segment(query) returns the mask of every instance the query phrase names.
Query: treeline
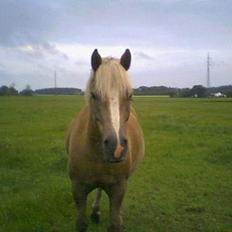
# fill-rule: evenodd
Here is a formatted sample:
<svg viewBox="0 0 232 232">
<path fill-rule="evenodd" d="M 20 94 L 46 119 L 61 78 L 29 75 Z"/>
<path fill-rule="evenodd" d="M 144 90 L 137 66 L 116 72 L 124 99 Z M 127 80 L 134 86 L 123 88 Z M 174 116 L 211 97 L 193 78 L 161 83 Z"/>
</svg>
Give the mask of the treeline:
<svg viewBox="0 0 232 232">
<path fill-rule="evenodd" d="M 14 85 L 12 85 L 8 87 L 4 85 L 0 87 L 0 96 L 13 96 L 17 95 L 32 96 L 33 94 L 33 92 L 28 84 L 26 87 L 26 88 L 21 91 L 19 91 L 16 89 L 15 89 Z"/>
<path fill-rule="evenodd" d="M 0 96 L 10 96 L 21 95 L 25 96 L 40 95 L 82 95 L 84 94 L 82 90 L 77 88 L 52 88 L 38 89 L 33 91 L 28 84 L 22 91 L 18 91 L 14 86 L 6 86 L 4 85 L 0 87 Z"/>
<path fill-rule="evenodd" d="M 163 86 L 154 86 L 150 87 L 142 86 L 138 88 L 134 89 L 134 95 L 164 95 L 172 97 L 208 97 L 212 96 L 221 97 L 232 97 L 232 85 L 223 86 L 217 87 L 206 88 L 201 85 L 196 85 L 191 88 L 175 88 Z M 26 96 L 39 95 L 82 95 L 85 93 L 81 89 L 75 88 L 50 88 L 38 89 L 33 91 L 28 84 L 23 91 L 19 91 L 12 85 L 8 87 L 4 85 L 0 87 L 0 96 L 11 95 L 22 95 Z"/>
<path fill-rule="evenodd" d="M 232 85 L 231 85 L 216 87 L 207 88 L 201 85 L 196 85 L 191 88 L 175 88 L 163 86 L 154 86 L 150 87 L 142 86 L 138 88 L 134 89 L 134 94 L 137 95 L 167 95 L 171 97 L 206 97 L 215 96 L 216 92 L 222 94 L 218 96 L 221 96 L 232 97 Z"/>
<path fill-rule="evenodd" d="M 60 95 L 82 95 L 84 94 L 82 90 L 77 88 L 46 88 L 44 89 L 38 89 L 34 91 L 35 94 L 39 94 L 52 95 L 57 95 L 55 94 Z"/>
<path fill-rule="evenodd" d="M 169 87 L 163 86 L 153 86 L 149 87 L 145 86 L 141 86 L 141 87 L 134 89 L 134 94 L 137 95 L 166 95 L 175 94 L 180 89 L 176 88 Z"/>
</svg>

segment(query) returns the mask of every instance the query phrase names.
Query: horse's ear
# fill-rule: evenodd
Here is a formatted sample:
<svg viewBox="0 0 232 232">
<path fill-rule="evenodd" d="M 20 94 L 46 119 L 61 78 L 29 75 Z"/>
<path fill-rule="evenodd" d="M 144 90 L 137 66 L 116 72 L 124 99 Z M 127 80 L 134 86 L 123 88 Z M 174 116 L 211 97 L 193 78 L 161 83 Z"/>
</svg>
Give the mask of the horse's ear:
<svg viewBox="0 0 232 232">
<path fill-rule="evenodd" d="M 102 63 L 102 59 L 100 55 L 99 54 L 97 49 L 95 49 L 92 54 L 91 59 L 91 65 L 93 70 L 96 71 L 101 64 Z"/>
<path fill-rule="evenodd" d="M 125 69 L 126 71 L 130 68 L 131 60 L 131 54 L 129 49 L 126 49 L 123 55 L 121 56 L 120 63 Z"/>
</svg>

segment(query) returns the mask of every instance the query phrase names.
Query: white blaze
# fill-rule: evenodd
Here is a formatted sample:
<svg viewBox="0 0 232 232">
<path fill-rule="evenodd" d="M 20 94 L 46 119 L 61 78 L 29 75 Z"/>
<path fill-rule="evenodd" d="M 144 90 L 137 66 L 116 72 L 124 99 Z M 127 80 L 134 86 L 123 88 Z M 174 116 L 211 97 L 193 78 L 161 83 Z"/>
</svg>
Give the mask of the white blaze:
<svg viewBox="0 0 232 232">
<path fill-rule="evenodd" d="M 109 103 L 110 105 L 110 109 L 111 119 L 112 125 L 115 131 L 117 137 L 118 143 L 119 141 L 119 134 L 120 124 L 120 120 L 119 103 L 119 97 L 117 93 L 115 94 L 113 94 L 113 97 L 112 95 Z"/>
</svg>

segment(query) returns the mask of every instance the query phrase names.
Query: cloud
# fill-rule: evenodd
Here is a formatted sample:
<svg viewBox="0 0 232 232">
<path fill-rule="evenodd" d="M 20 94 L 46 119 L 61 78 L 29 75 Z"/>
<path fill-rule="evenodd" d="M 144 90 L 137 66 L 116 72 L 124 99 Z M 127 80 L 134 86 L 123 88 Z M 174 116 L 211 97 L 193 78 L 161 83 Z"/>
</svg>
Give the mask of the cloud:
<svg viewBox="0 0 232 232">
<path fill-rule="evenodd" d="M 0 69 L 4 69 L 6 67 L 4 65 L 0 63 Z"/>
<path fill-rule="evenodd" d="M 81 1 L 71 0 L 67 1 L 61 0 L 55 2 L 50 0 L 42 0 L 38 1 L 26 0 L 16 1 L 0 0 L 0 46 L 21 46 L 29 44 L 39 44 L 45 41 L 52 43 L 56 42 L 61 43 L 75 43 L 105 45 L 117 45 L 119 44 L 124 46 L 145 44 L 148 46 L 156 46 L 171 47 L 175 46 L 182 47 L 208 48 L 217 47 L 229 47 L 229 42 L 225 43 L 225 36 L 232 37 L 231 26 L 231 4 L 227 1 L 204 1 L 196 0 L 192 1 L 174 0 L 157 0 L 153 1 L 149 0 L 139 1 L 120 1 L 120 5 L 117 1 Z"/>
<path fill-rule="evenodd" d="M 231 58 L 232 48 L 231 44 L 232 30 L 231 22 L 232 18 L 232 6 L 228 0 L 223 1 L 195 0 L 190 1 L 178 0 L 151 0 L 105 1 L 101 0 L 95 1 L 57 0 L 59 1 L 45 0 L 36 1 L 30 0 L 0 0 L 0 58 L 1 62 L 0 69 L 2 73 L 0 77 L 0 85 L 6 81 L 15 82 L 19 85 L 31 84 L 35 88 L 53 84 L 53 75 L 55 68 L 59 76 L 60 85 L 69 86 L 84 87 L 90 71 L 90 57 L 94 49 L 97 47 L 102 57 L 109 56 L 120 57 L 128 47 L 133 54 L 130 72 L 134 79 L 136 85 L 173 84 L 181 86 L 186 85 L 190 86 L 198 80 L 203 83 L 205 79 L 205 61 L 207 52 L 211 51 L 214 62 L 222 62 L 228 65 L 215 65 L 212 69 L 213 74 L 220 76 L 215 83 L 220 84 L 231 83 L 230 74 L 232 70 Z"/>
<path fill-rule="evenodd" d="M 141 58 L 147 60 L 152 60 L 153 58 L 153 57 L 143 52 L 139 51 L 137 52 L 134 53 L 134 54 L 137 58 Z"/>
<path fill-rule="evenodd" d="M 56 46 L 51 44 L 47 42 L 43 42 L 45 43 L 29 44 L 17 47 L 18 51 L 19 51 L 33 58 L 43 58 L 48 55 L 54 56 L 58 56 L 66 60 L 67 60 L 69 59 L 68 55 L 56 48 Z"/>
</svg>

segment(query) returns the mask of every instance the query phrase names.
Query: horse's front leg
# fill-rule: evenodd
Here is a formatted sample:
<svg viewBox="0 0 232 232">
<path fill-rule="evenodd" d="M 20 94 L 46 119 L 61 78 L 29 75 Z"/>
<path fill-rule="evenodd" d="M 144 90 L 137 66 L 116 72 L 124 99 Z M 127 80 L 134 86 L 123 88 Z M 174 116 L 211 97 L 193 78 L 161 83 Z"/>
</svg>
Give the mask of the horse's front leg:
<svg viewBox="0 0 232 232">
<path fill-rule="evenodd" d="M 96 193 L 96 197 L 92 205 L 92 209 L 91 218 L 95 223 L 99 223 L 100 217 L 100 204 L 101 194 L 102 190 L 99 188 L 98 188 Z"/>
<path fill-rule="evenodd" d="M 86 204 L 88 192 L 89 192 L 87 188 L 83 185 L 73 182 L 72 184 L 73 190 L 73 194 L 74 200 L 76 204 L 77 211 L 76 230 L 78 232 L 84 232 L 87 230 L 87 226 L 86 209 Z"/>
<path fill-rule="evenodd" d="M 121 232 L 122 230 L 122 226 L 121 209 L 122 202 L 126 191 L 127 182 L 124 179 L 123 181 L 108 188 L 106 191 L 109 197 L 110 203 L 110 208 L 109 223 L 108 232 Z"/>
</svg>

